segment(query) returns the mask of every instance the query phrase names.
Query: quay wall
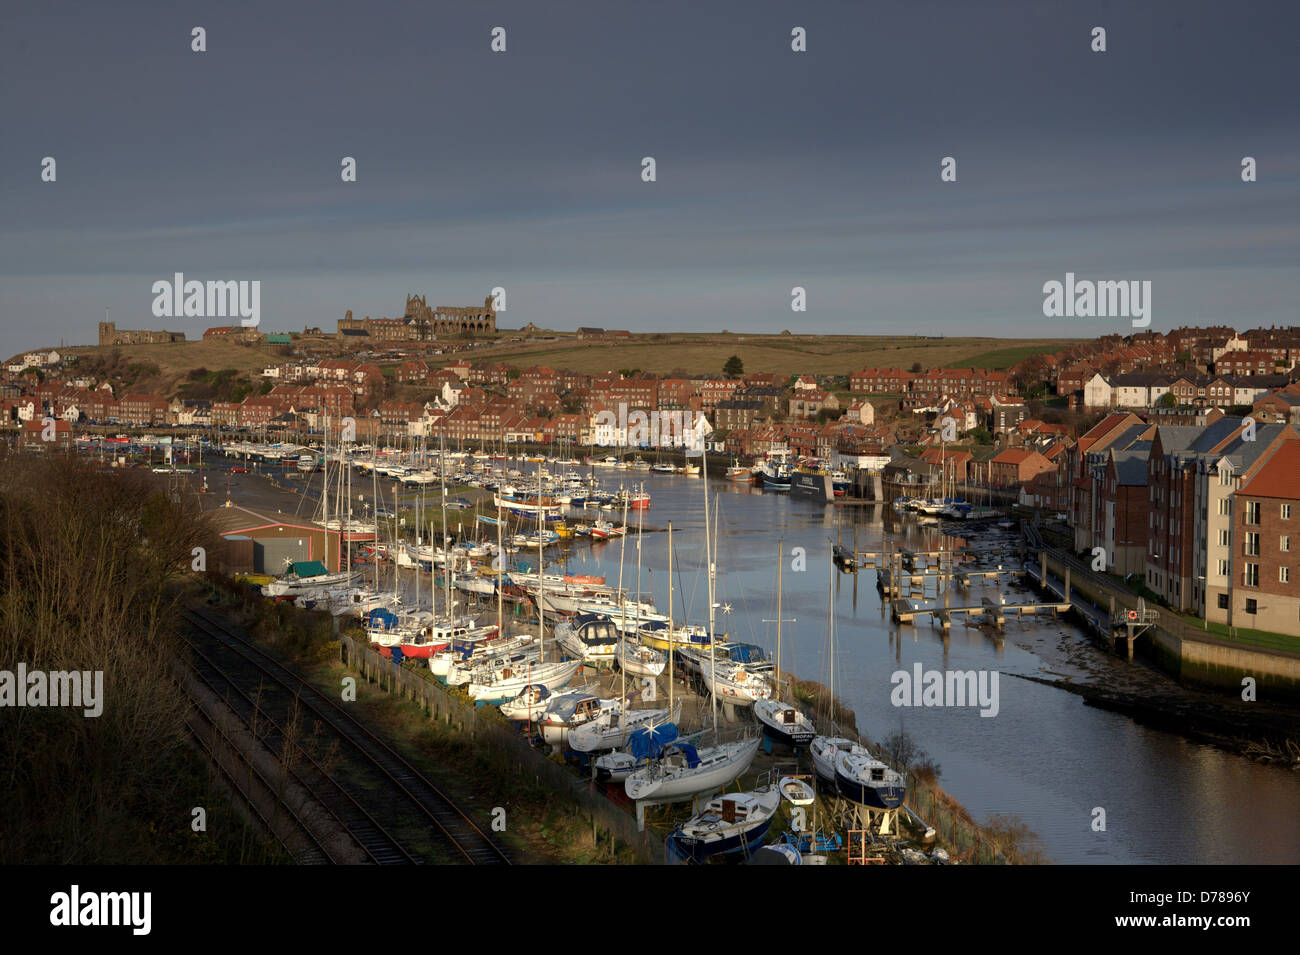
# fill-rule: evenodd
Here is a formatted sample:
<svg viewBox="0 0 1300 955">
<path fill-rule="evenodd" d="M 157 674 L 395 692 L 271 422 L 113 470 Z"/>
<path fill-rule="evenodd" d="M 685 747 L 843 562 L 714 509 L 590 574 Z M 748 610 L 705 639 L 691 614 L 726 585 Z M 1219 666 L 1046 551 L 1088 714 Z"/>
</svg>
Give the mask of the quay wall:
<svg viewBox="0 0 1300 955">
<path fill-rule="evenodd" d="M 1244 677 L 1254 677 L 1258 688 L 1271 691 L 1291 700 L 1300 699 L 1300 655 L 1219 638 L 1207 632 L 1199 631 L 1182 618 L 1161 609 L 1148 606 L 1159 614 L 1158 622 L 1138 642 L 1139 647 L 1159 668 L 1183 680 L 1214 687 L 1240 689 Z M 1108 607 L 1113 598 L 1117 616 L 1138 607 L 1138 597 L 1093 573 L 1075 559 L 1051 550 L 1039 551 L 1039 560 L 1045 557 L 1048 572 L 1064 580 L 1066 569 L 1070 572 L 1071 599 L 1080 594 L 1099 607 Z"/>
</svg>

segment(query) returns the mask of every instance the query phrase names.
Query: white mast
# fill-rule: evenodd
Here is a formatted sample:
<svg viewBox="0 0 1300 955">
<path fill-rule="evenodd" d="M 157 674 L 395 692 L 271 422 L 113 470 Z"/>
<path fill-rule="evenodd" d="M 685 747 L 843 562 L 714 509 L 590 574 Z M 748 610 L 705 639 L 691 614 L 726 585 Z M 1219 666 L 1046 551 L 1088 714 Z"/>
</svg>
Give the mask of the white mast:
<svg viewBox="0 0 1300 955">
<path fill-rule="evenodd" d="M 542 538 L 542 532 L 544 528 L 544 517 L 542 507 L 542 464 L 538 462 L 538 490 L 537 503 L 538 525 L 538 549 L 539 561 L 537 578 L 538 582 L 537 599 L 539 628 L 538 633 L 539 655 L 539 665 L 545 663 L 544 654 L 544 599 L 543 595 L 544 585 L 544 562 Z"/>
<path fill-rule="evenodd" d="M 327 411 L 324 417 L 323 438 L 323 450 L 324 470 L 322 482 L 322 521 L 325 528 L 324 541 L 324 562 L 327 573 L 329 571 L 329 532 L 328 487 L 329 483 L 328 468 L 328 436 L 329 416 Z"/>
<path fill-rule="evenodd" d="M 778 540 L 778 558 L 777 601 L 778 605 L 776 649 L 777 650 L 776 671 L 775 675 L 777 692 L 780 696 L 781 688 L 781 650 L 783 594 L 783 582 L 782 577 L 784 553 L 783 546 L 783 539 Z"/>
<path fill-rule="evenodd" d="M 502 529 L 503 521 L 502 510 L 498 502 L 497 525 L 497 538 L 498 548 L 497 559 L 499 563 L 495 583 L 498 596 L 498 637 L 504 637 L 503 614 L 503 589 L 502 585 L 505 574 L 505 553 L 503 545 L 503 534 Z"/>
<path fill-rule="evenodd" d="M 714 567 L 710 532 L 707 484 L 707 455 L 702 453 L 702 473 L 705 502 L 704 512 L 705 526 L 708 615 L 708 623 L 710 655 L 711 704 L 714 734 L 714 741 L 717 742 L 716 653 L 715 649 L 714 574 Z"/>
<path fill-rule="evenodd" d="M 450 547 L 447 540 L 446 503 L 446 481 L 445 438 L 440 440 L 439 478 L 441 498 L 441 516 L 444 557 L 445 602 L 449 623 L 454 629 L 455 619 L 451 588 L 451 575 L 453 567 Z M 434 582 L 431 577 L 431 587 Z"/>
<path fill-rule="evenodd" d="M 670 720 L 673 712 L 674 674 L 673 660 L 675 645 L 673 622 L 673 561 L 672 524 L 670 520 L 667 527 L 668 537 L 668 624 L 668 656 L 670 680 L 669 685 L 670 690 L 669 707 Z"/>
</svg>

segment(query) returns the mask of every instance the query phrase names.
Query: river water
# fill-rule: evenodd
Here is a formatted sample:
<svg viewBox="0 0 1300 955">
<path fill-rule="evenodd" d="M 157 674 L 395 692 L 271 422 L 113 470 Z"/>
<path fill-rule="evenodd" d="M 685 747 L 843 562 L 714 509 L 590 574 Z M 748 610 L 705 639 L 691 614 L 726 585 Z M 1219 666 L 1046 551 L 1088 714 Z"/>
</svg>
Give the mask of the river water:
<svg viewBox="0 0 1300 955">
<path fill-rule="evenodd" d="M 940 784 L 982 822 L 992 813 L 1015 814 L 1037 834 L 1046 857 L 1060 863 L 1295 863 L 1300 861 L 1300 775 L 1136 724 L 1125 716 L 1086 706 L 1078 696 L 1016 675 L 1157 686 L 1167 679 L 1143 666 L 1107 656 L 1070 622 L 1049 618 L 1008 618 L 1003 640 L 956 622 L 947 641 L 926 618 L 917 625 L 892 625 L 869 568 L 853 575 L 834 572 L 829 551 L 837 536 L 850 546 L 855 522 L 859 549 L 874 549 L 886 535 L 880 507 L 830 508 L 803 498 L 710 480 L 710 499 L 718 510 L 717 627 L 735 639 L 775 647 L 776 577 L 778 539 L 784 548 L 783 617 L 782 666 L 803 678 L 828 683 L 828 591 L 835 593 L 835 693 L 856 712 L 859 731 L 878 742 L 901 727 L 941 768 Z M 595 471 L 609 483 L 644 481 L 654 500 L 642 520 L 660 531 L 671 521 L 678 578 L 675 619 L 708 620 L 704 562 L 704 488 L 697 477 Z M 891 675 L 918 662 L 927 670 L 972 670 L 998 673 L 998 713 L 982 718 L 978 707 L 893 706 Z M 656 531 L 642 537 L 640 587 L 667 608 L 667 535 Z M 618 580 L 620 543 L 574 546 L 566 563 L 571 573 L 604 573 L 612 584 Z M 890 540 L 915 549 L 937 547 L 937 531 L 890 515 Z M 1011 534 L 992 528 L 971 543 L 991 568 L 1012 548 Z M 1014 584 L 974 584 L 968 599 L 953 591 L 953 605 L 1027 593 Z M 636 589 L 637 551 L 633 533 L 622 552 L 625 587 Z M 1105 831 L 1094 831 L 1095 809 L 1104 809 Z M 635 533 L 637 513 L 628 518 Z"/>
</svg>

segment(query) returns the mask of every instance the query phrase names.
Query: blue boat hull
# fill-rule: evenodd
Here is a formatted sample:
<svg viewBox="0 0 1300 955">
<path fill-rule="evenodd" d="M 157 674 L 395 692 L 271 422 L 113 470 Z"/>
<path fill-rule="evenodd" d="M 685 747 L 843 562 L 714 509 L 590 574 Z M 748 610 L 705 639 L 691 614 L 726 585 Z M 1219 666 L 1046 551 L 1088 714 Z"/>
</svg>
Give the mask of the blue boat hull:
<svg viewBox="0 0 1300 955">
<path fill-rule="evenodd" d="M 675 831 L 670 837 L 678 854 L 693 862 L 702 862 L 714 856 L 754 850 L 763 844 L 772 821 L 771 816 L 763 822 L 756 824 L 753 828 L 724 839 L 706 842 L 685 836 L 680 830 Z"/>
<path fill-rule="evenodd" d="M 893 809 L 902 804 L 906 795 L 906 786 L 882 786 L 876 787 L 864 785 L 837 772 L 836 777 L 836 788 L 840 794 L 851 801 L 876 809 Z"/>
</svg>

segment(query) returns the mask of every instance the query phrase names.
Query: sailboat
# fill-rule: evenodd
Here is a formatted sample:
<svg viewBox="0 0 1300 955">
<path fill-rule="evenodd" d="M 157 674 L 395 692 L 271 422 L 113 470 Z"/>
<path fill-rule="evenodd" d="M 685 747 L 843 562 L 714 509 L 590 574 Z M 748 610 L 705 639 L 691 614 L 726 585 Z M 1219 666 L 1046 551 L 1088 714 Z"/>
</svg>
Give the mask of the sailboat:
<svg viewBox="0 0 1300 955">
<path fill-rule="evenodd" d="M 582 666 L 582 659 L 545 661 L 544 599 L 537 601 L 538 615 L 537 654 L 528 653 L 521 659 L 507 660 L 488 667 L 476 670 L 471 674 L 466 690 L 475 701 L 499 703 L 515 698 L 527 687 L 537 685 L 552 691 L 565 686 L 572 680 Z M 544 526 L 545 514 L 540 505 L 542 498 L 542 473 L 539 465 L 538 474 L 538 496 L 539 506 L 536 512 L 539 528 Z M 538 585 L 544 589 L 545 583 L 543 550 L 539 540 L 538 549 Z"/>
<path fill-rule="evenodd" d="M 777 571 L 777 656 L 775 676 L 777 691 L 769 698 L 754 701 L 754 714 L 763 726 L 764 734 L 775 741 L 794 747 L 808 745 L 816 735 L 813 723 L 801 710 L 776 698 L 780 689 L 780 668 L 783 615 L 783 539 L 778 544 Z"/>
<path fill-rule="evenodd" d="M 761 737 L 755 737 L 696 750 L 692 744 L 677 743 L 667 748 L 661 758 L 628 776 L 624 783 L 626 795 L 635 800 L 652 799 L 665 801 L 688 799 L 699 794 L 714 791 L 733 781 L 747 771 L 758 751 Z"/>
<path fill-rule="evenodd" d="M 902 775 L 877 758 L 859 742 L 843 737 L 818 735 L 813 739 L 810 748 L 816 776 L 819 781 L 833 788 L 850 801 L 878 809 L 892 809 L 901 804 L 906 794 L 906 784 Z M 829 646 L 831 722 L 834 726 L 834 630 L 833 577 L 828 595 L 829 611 L 828 642 Z"/>
<path fill-rule="evenodd" d="M 718 855 L 752 851 L 762 845 L 780 803 L 780 792 L 771 786 L 754 791 L 720 796 L 709 801 L 703 810 L 676 828 L 670 837 L 672 848 L 689 859 L 699 861 Z"/>
<path fill-rule="evenodd" d="M 667 657 L 666 653 L 648 646 L 627 643 L 625 639 L 616 646 L 614 657 L 621 670 L 635 676 L 659 677 L 667 666 Z"/>
<path fill-rule="evenodd" d="M 676 723 L 680 715 L 680 700 L 673 710 L 666 708 L 630 710 L 621 705 L 604 710 L 585 723 L 570 730 L 568 737 L 568 746 L 576 752 L 593 753 L 613 749 L 621 745 L 631 733 L 639 729 L 650 728 L 669 723 Z"/>
<path fill-rule="evenodd" d="M 500 708 L 504 716 L 509 720 L 532 722 L 540 718 L 550 704 L 553 694 L 549 688 L 540 684 L 529 684 L 516 697 L 500 704 Z"/>
<path fill-rule="evenodd" d="M 851 801 L 877 809 L 894 809 L 902 803 L 906 795 L 906 783 L 901 773 L 888 767 L 884 762 L 873 757 L 870 753 L 856 752 L 850 749 L 837 749 L 834 762 L 836 788 L 841 794 Z"/>
<path fill-rule="evenodd" d="M 550 704 L 536 721 L 544 741 L 551 746 L 562 746 L 567 742 L 572 731 L 598 718 L 617 714 L 622 709 L 622 701 L 601 698 L 587 691 L 575 691 L 553 697 Z"/>
</svg>

